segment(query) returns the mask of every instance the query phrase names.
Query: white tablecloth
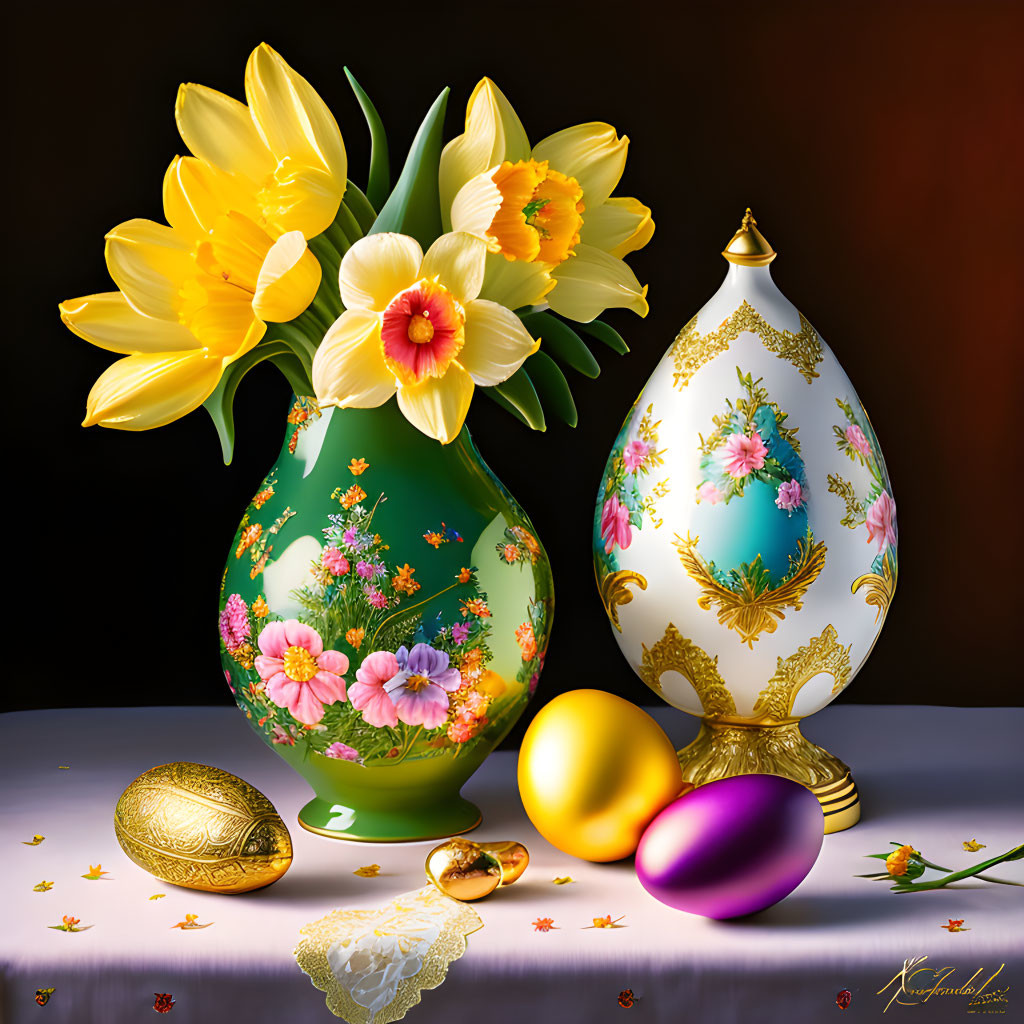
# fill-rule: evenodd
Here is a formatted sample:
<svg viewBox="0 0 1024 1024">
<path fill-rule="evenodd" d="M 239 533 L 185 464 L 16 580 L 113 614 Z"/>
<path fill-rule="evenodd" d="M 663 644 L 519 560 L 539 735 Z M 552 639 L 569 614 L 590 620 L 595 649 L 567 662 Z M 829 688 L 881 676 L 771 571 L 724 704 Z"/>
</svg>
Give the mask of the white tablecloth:
<svg viewBox="0 0 1024 1024">
<path fill-rule="evenodd" d="M 677 1024 L 691 1022 L 825 1021 L 837 1016 L 836 993 L 849 988 L 853 1000 L 843 1020 L 877 1019 L 893 991 L 876 996 L 909 957 L 928 955 L 927 966 L 956 969 L 942 984 L 980 982 L 1005 963 L 990 989 L 1008 988 L 1007 1021 L 1024 1013 L 1023 889 L 966 881 L 954 889 L 897 896 L 886 885 L 852 877 L 880 864 L 862 858 L 896 840 L 911 843 L 935 862 L 958 867 L 1023 841 L 1024 709 L 849 706 L 828 708 L 806 723 L 804 732 L 851 764 L 860 789 L 864 817 L 856 828 L 825 838 L 822 854 L 805 883 L 780 905 L 740 922 L 715 922 L 669 910 L 642 891 L 630 861 L 605 866 L 576 861 L 544 843 L 526 819 L 515 788 L 515 752 L 494 753 L 463 791 L 484 810 L 484 822 L 473 838 L 520 840 L 530 849 L 531 865 L 519 883 L 475 905 L 485 923 L 439 989 L 427 993 L 406 1019 L 413 1024 L 459 1021 L 595 1024 L 614 1019 Z M 176 999 L 172 1021 L 327 1022 L 334 1019 L 291 955 L 301 926 L 338 907 L 373 908 L 424 884 L 423 859 L 432 844 L 368 845 L 319 838 L 298 827 L 294 816 L 309 796 L 307 785 L 257 739 L 240 713 L 228 708 L 144 708 L 21 712 L 0 716 L 3 926 L 0 930 L 3 1020 L 116 1024 L 153 1019 L 153 993 L 168 992 Z M 145 769 L 175 759 L 213 764 L 247 779 L 271 799 L 291 829 L 296 854 L 288 875 L 267 889 L 237 897 L 193 892 L 159 882 L 134 865 L 118 848 L 111 821 L 121 789 Z M 891 1006 L 885 1019 L 910 1015 L 919 1024 L 964 1020 L 968 998 L 938 995 L 924 1007 Z M 663 707 L 653 712 L 679 746 L 696 733 L 693 719 Z M 49 929 L 67 913 L 94 927 L 75 935 Z M 214 926 L 190 933 L 170 927 L 188 912 Z M 611 914 L 626 927 L 583 930 L 592 918 Z M 1024 881 L 1024 861 L 995 868 L 998 876 Z M 637 1000 L 624 1019 L 616 996 L 631 988 Z M 373 862 L 383 866 L 378 878 L 356 877 L 353 869 Z M 79 877 L 100 862 L 109 873 L 101 882 Z M 960 843 L 973 837 L 987 846 L 978 854 L 965 854 Z M 36 988 L 56 988 L 43 1009 L 33 1001 Z M 537 932 L 532 921 L 552 917 L 558 930 Z M 962 917 L 966 931 L 950 933 L 939 926 Z M 43 879 L 54 881 L 52 891 L 31 891 Z M 22 845 L 37 832 L 47 838 L 38 846 Z M 556 887 L 551 879 L 566 874 L 576 882 Z"/>
</svg>

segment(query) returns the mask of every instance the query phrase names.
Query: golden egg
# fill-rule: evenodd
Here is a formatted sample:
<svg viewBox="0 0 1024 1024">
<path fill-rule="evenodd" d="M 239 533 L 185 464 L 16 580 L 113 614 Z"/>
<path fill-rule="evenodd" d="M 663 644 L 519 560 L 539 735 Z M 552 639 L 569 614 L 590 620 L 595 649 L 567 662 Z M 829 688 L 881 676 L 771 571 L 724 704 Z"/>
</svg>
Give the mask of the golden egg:
<svg viewBox="0 0 1024 1024">
<path fill-rule="evenodd" d="M 288 829 L 268 799 L 245 781 L 220 769 L 195 763 L 177 762 L 152 768 L 130 783 L 117 802 L 114 819 L 116 837 L 125 853 L 139 866 L 163 881 L 189 888 L 224 893 L 240 893 L 267 886 L 281 877 L 292 863 L 292 846 Z"/>
<path fill-rule="evenodd" d="M 633 854 L 648 823 L 689 785 L 684 783 L 676 751 L 666 734 L 649 715 L 623 699 L 598 689 L 579 689 L 559 695 L 542 708 L 531 723 L 522 742 L 518 765 L 519 789 L 524 808 L 538 831 L 551 843 L 564 852 L 590 861 L 613 861 Z"/>
</svg>

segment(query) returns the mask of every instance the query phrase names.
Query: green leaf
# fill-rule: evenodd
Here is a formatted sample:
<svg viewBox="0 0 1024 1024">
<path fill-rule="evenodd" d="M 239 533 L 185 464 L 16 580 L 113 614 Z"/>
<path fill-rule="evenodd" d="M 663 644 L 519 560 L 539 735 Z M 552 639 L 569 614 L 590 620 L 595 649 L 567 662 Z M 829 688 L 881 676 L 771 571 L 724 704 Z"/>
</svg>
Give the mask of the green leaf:
<svg viewBox="0 0 1024 1024">
<path fill-rule="evenodd" d="M 347 67 L 344 72 L 361 108 L 367 123 L 371 138 L 371 151 L 366 192 L 366 197 L 374 210 L 380 210 L 390 192 L 390 176 L 387 137 L 380 117 L 375 107 Z"/>
<path fill-rule="evenodd" d="M 270 357 L 270 361 L 282 372 L 296 397 L 305 397 L 314 395 L 312 384 L 300 360 L 291 352 Z"/>
<path fill-rule="evenodd" d="M 355 218 L 362 234 L 365 235 L 371 227 L 376 217 L 376 211 L 366 196 L 352 181 L 348 179 L 344 198 L 344 202 Z"/>
<path fill-rule="evenodd" d="M 595 320 L 588 323 L 580 323 L 576 325 L 580 331 L 600 341 L 619 354 L 624 355 L 631 351 L 619 333 L 607 324 L 599 320 Z"/>
<path fill-rule="evenodd" d="M 513 405 L 522 415 L 532 429 L 543 431 L 547 428 L 542 407 L 531 379 L 523 366 L 518 371 L 502 383 L 493 387 L 495 391 Z"/>
<path fill-rule="evenodd" d="M 549 354 L 591 379 L 598 377 L 601 371 L 600 366 L 588 348 L 575 332 L 565 322 L 546 312 L 523 314 L 520 319 L 535 338 L 540 337 Z"/>
<path fill-rule="evenodd" d="M 494 402 L 504 410 L 512 415 L 524 425 L 528 427 L 530 426 L 529 422 L 517 408 L 492 387 L 484 387 L 480 389 L 484 395 Z"/>
<path fill-rule="evenodd" d="M 425 250 L 442 232 L 438 179 L 445 111 L 449 90 L 446 86 L 428 112 L 413 141 L 401 175 L 393 191 L 381 209 L 370 233 L 397 232 L 412 235 Z"/>
<path fill-rule="evenodd" d="M 234 436 L 233 401 L 238 385 L 244 376 L 252 367 L 265 360 L 277 356 L 292 354 L 288 344 L 278 341 L 272 341 L 260 344 L 227 367 L 222 375 L 217 387 L 208 399 L 203 403 L 211 417 L 220 439 L 224 463 L 230 465 L 233 454 Z"/>
<path fill-rule="evenodd" d="M 552 410 L 566 423 L 571 427 L 576 427 L 578 420 L 577 412 L 570 388 L 563 373 L 556 363 L 544 351 L 539 351 L 527 359 L 525 364 L 531 377 L 538 395 L 543 405 Z"/>
</svg>

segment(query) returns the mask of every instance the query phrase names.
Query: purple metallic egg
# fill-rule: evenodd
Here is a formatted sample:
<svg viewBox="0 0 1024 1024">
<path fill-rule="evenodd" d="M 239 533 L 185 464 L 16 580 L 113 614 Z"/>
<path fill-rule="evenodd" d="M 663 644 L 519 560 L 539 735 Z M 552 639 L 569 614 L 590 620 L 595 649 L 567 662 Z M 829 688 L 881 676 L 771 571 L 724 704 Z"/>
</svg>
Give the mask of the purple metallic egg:
<svg viewBox="0 0 1024 1024">
<path fill-rule="evenodd" d="M 816 797 L 804 786 L 779 776 L 751 773 L 705 784 L 675 800 L 655 817 L 642 836 L 636 855 L 636 870 L 642 886 L 653 896 L 670 907 L 711 918 L 724 919 L 756 913 L 782 900 L 800 884 L 816 861 L 823 841 L 823 813 Z"/>
</svg>

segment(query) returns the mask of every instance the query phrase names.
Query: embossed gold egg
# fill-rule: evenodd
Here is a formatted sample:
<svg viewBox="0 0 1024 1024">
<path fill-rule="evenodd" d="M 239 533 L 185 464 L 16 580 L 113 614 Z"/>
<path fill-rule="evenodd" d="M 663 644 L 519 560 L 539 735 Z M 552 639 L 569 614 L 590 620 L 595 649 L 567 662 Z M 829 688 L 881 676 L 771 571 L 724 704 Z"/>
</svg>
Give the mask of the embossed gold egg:
<svg viewBox="0 0 1024 1024">
<path fill-rule="evenodd" d="M 115 832 L 122 849 L 136 864 L 163 881 L 189 888 L 224 893 L 240 893 L 267 886 L 281 877 L 292 863 L 292 844 L 287 828 L 269 800 L 245 781 L 218 768 L 187 762 L 175 762 L 150 769 L 132 782 L 117 801 L 114 818 Z"/>
<path fill-rule="evenodd" d="M 648 823 L 685 788 L 675 749 L 666 734 L 649 715 L 627 701 L 603 691 L 582 688 L 559 695 L 539 711 L 523 738 L 518 765 L 519 788 L 524 809 L 539 832 L 561 851 L 591 861 L 613 861 L 633 854 Z"/>
</svg>

